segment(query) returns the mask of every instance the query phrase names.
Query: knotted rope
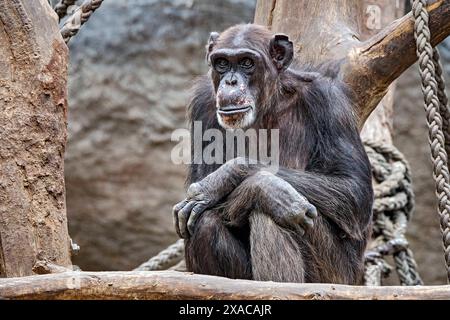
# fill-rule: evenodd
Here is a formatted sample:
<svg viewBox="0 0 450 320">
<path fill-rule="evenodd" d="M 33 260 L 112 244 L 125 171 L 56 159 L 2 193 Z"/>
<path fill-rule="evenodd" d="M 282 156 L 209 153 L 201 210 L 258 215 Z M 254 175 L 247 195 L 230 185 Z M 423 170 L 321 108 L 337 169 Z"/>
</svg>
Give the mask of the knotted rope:
<svg viewBox="0 0 450 320">
<path fill-rule="evenodd" d="M 176 242 L 147 261 L 142 264 L 138 267 L 133 270 L 137 271 L 146 271 L 165 270 L 173 266 L 179 262 L 184 258 L 184 241 L 185 240 L 181 239 Z"/>
<path fill-rule="evenodd" d="M 410 168 L 404 156 L 392 145 L 371 141 L 364 141 L 365 147 L 372 166 L 372 174 L 375 181 L 374 188 L 375 199 L 373 209 L 373 228 L 372 241 L 365 255 L 365 285 L 381 285 L 382 278 L 388 276 L 392 269 L 383 258 L 389 255 L 393 256 L 398 277 L 402 285 L 420 285 L 422 281 L 417 271 L 417 267 L 405 236 L 407 223 L 411 217 L 414 204 L 414 195 L 412 190 Z"/>
<path fill-rule="evenodd" d="M 450 150 L 449 146 L 450 142 L 449 127 L 450 112 L 448 108 L 448 100 L 445 91 L 445 83 L 442 74 L 442 68 L 439 61 L 439 54 L 437 49 L 433 49 L 430 41 L 429 16 L 426 6 L 426 0 L 414 0 L 412 10 L 415 21 L 414 30 L 416 41 L 418 60 L 424 98 L 427 122 L 429 130 L 429 140 L 431 151 L 431 156 L 433 163 L 433 175 L 436 185 L 436 192 L 438 199 L 438 212 L 440 219 L 440 225 L 443 237 L 444 255 L 447 268 L 447 276 L 450 282 L 450 181 L 447 155 Z"/>
<path fill-rule="evenodd" d="M 77 0 L 61 0 L 55 5 L 54 9 L 58 15 L 60 20 L 66 16 L 67 14 L 67 9 L 71 6 L 75 4 Z"/>
<path fill-rule="evenodd" d="M 100 7 L 104 0 L 85 0 L 83 4 L 75 10 L 73 14 L 67 19 L 61 29 L 61 33 L 65 42 L 68 43 L 72 37 L 76 35 L 81 27 L 90 17 L 94 11 Z"/>
</svg>

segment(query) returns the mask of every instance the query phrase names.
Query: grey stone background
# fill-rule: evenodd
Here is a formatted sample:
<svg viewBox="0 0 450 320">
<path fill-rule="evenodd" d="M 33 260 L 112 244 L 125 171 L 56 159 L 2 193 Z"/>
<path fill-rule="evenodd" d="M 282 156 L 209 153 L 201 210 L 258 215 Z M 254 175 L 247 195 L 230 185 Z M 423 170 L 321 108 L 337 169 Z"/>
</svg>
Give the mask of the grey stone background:
<svg viewBox="0 0 450 320">
<path fill-rule="evenodd" d="M 185 106 L 189 92 L 189 85 L 195 77 L 206 71 L 203 49 L 210 31 L 220 31 L 233 24 L 253 21 L 255 0 L 107 0 L 70 45 L 71 58 L 69 88 L 69 137 L 66 158 L 66 174 L 67 202 L 70 234 L 81 247 L 80 253 L 73 261 L 84 270 L 130 270 L 177 239 L 172 227 L 171 206 L 183 198 L 185 168 L 171 164 L 170 153 L 174 144 L 169 140 L 173 129 L 185 127 Z M 417 70 L 413 68 L 405 73 L 398 82 L 395 118 L 396 144 L 409 159 L 414 172 L 415 191 L 417 195 L 417 208 L 409 230 L 409 237 L 423 276 L 427 284 L 445 283 L 445 276 L 438 222 L 436 211 L 424 113 Z M 447 72 L 450 72 L 450 40 L 446 49 Z"/>
</svg>

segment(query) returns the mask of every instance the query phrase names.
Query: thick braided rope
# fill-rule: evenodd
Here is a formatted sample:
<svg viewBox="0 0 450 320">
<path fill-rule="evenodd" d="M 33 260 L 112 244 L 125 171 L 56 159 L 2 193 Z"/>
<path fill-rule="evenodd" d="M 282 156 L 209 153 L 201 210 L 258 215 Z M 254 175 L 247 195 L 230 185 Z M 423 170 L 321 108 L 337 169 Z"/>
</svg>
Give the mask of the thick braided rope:
<svg viewBox="0 0 450 320">
<path fill-rule="evenodd" d="M 447 275 L 450 282 L 450 197 L 449 172 L 447 160 L 447 153 L 445 149 L 445 137 L 443 131 L 443 120 L 440 113 L 443 108 L 439 99 L 439 86 L 436 79 L 436 67 L 440 67 L 434 63 L 437 56 L 430 43 L 430 31 L 428 25 L 429 16 L 426 7 L 426 0 L 414 0 L 412 12 L 415 19 L 415 34 L 417 49 L 417 54 L 419 58 L 419 67 L 423 91 L 429 131 L 429 139 L 433 164 L 433 174 L 436 184 L 436 191 L 438 199 L 438 211 L 440 219 L 440 224 L 443 237 L 443 243 L 447 268 Z"/>
<path fill-rule="evenodd" d="M 438 87 L 438 93 L 437 93 L 440 104 L 440 112 L 442 116 L 443 124 L 442 122 L 442 127 L 445 139 L 445 148 L 448 156 L 450 149 L 450 133 L 449 129 L 450 117 L 450 112 L 448 102 L 448 98 L 445 89 L 445 80 L 443 74 L 443 69 L 441 64 L 440 59 L 439 51 L 435 47 L 433 50 L 433 62 L 435 67 L 436 79 Z"/>
<path fill-rule="evenodd" d="M 158 254 L 142 264 L 134 270 L 137 271 L 149 271 L 164 270 L 169 268 L 173 266 L 184 258 L 184 241 L 185 240 L 181 239 L 176 242 Z"/>
<path fill-rule="evenodd" d="M 65 42 L 68 43 L 72 37 L 76 35 L 81 27 L 90 17 L 93 13 L 95 11 L 100 7 L 104 0 L 85 0 L 83 4 L 68 18 L 61 29 L 61 33 Z"/>
<path fill-rule="evenodd" d="M 75 4 L 76 2 L 76 0 L 61 0 L 55 5 L 54 9 L 58 15 L 60 20 L 66 16 L 68 7 L 69 7 Z"/>
<path fill-rule="evenodd" d="M 415 199 L 412 187 L 411 171 L 408 163 L 405 158 L 395 146 L 376 141 L 369 140 L 365 140 L 364 143 L 372 168 L 372 173 L 375 179 L 380 183 L 374 187 L 374 194 L 375 198 L 374 205 L 374 212 L 375 214 L 387 211 L 392 211 L 402 209 L 409 220 L 413 210 Z"/>
<path fill-rule="evenodd" d="M 379 141 L 364 141 L 365 147 L 371 163 L 373 177 L 378 182 L 374 187 L 375 200 L 373 208 L 374 214 L 373 237 L 371 249 L 366 252 L 365 271 L 365 285 L 381 285 L 381 279 L 389 274 L 388 266 L 383 257 L 389 255 L 393 255 L 397 274 L 402 285 L 421 285 L 422 281 L 417 271 L 417 267 L 405 236 L 407 223 L 411 216 L 414 204 L 414 197 L 409 166 L 405 158 L 393 145 L 385 144 Z"/>
<path fill-rule="evenodd" d="M 402 212 L 399 211 L 393 214 L 401 220 L 400 225 L 397 221 L 393 222 L 390 217 L 383 213 L 378 215 L 375 223 L 380 231 L 383 238 L 381 242 L 381 246 L 388 244 L 393 244 L 388 252 L 383 252 L 382 255 L 392 254 L 394 259 L 397 274 L 401 284 L 409 286 L 414 285 L 421 285 L 423 283 L 417 271 L 417 266 L 412 255 L 412 251 L 408 248 L 408 244 L 404 235 L 406 228 L 406 215 Z"/>
<path fill-rule="evenodd" d="M 412 252 L 408 247 L 408 243 L 406 240 L 405 236 L 407 224 L 407 218 L 404 212 L 400 211 L 396 211 L 389 217 L 383 213 L 378 215 L 376 223 L 380 229 L 385 242 L 392 242 L 399 244 L 398 247 L 393 250 L 393 256 L 397 273 L 401 284 L 409 286 L 414 285 L 422 285 L 423 283 L 417 271 L 417 266 L 414 260 Z"/>
<path fill-rule="evenodd" d="M 412 277 L 412 278 L 414 285 L 423 285 L 423 282 L 418 272 L 418 267 L 413 255 L 413 252 L 408 248 L 406 248 L 405 252 L 406 254 L 404 258 L 407 262 L 409 267 L 409 271 Z"/>
<path fill-rule="evenodd" d="M 382 267 L 380 266 L 378 261 L 376 262 L 366 263 L 365 267 L 364 278 L 364 282 L 366 286 L 379 286 L 381 282 L 382 274 Z"/>
<path fill-rule="evenodd" d="M 412 282 L 402 282 L 403 285 L 422 285 L 423 283 L 417 271 L 417 265 L 413 257 L 413 254 L 407 245 L 403 249 L 395 253 L 394 254 L 394 261 L 396 262 L 396 266 L 407 272 L 408 278 Z M 393 216 L 393 227 L 396 233 L 398 239 L 403 239 L 407 244 L 405 236 L 407 227 L 408 219 L 404 211 L 396 211 Z"/>
</svg>

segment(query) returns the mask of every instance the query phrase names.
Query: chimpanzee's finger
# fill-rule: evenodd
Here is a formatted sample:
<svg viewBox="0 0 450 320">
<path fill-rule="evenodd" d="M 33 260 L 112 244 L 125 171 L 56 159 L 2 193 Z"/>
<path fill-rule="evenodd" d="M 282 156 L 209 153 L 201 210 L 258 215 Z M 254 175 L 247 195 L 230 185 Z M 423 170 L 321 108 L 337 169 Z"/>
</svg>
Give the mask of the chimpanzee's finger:
<svg viewBox="0 0 450 320">
<path fill-rule="evenodd" d="M 306 217 L 307 216 L 312 219 L 314 219 L 318 217 L 318 213 L 316 208 L 315 206 L 311 204 L 308 209 L 306 213 Z"/>
<path fill-rule="evenodd" d="M 192 209 L 195 205 L 197 203 L 193 201 L 190 201 L 178 212 L 179 228 L 182 239 L 186 239 L 190 236 L 189 235 L 187 231 L 187 222 L 189 218 Z"/>
<path fill-rule="evenodd" d="M 304 227 L 305 231 L 312 229 L 314 226 L 314 219 L 316 219 L 318 215 L 317 210 L 314 205 L 309 204 L 307 207 L 305 214 L 302 220 L 302 226 Z"/>
<path fill-rule="evenodd" d="M 186 199 L 176 204 L 173 208 L 174 211 L 178 211 L 182 209 L 189 201 Z"/>
<path fill-rule="evenodd" d="M 304 217 L 304 215 L 296 213 L 290 216 L 290 217 L 286 219 L 286 216 L 277 219 L 274 217 L 274 222 L 279 226 L 284 229 L 289 230 L 301 236 L 305 235 L 305 230 L 302 225 L 302 220 L 304 219 L 299 217 Z"/>
<path fill-rule="evenodd" d="M 305 217 L 305 219 L 303 221 L 302 225 L 305 230 L 308 230 L 313 228 L 314 224 L 314 223 L 313 219 L 309 218 L 310 217 Z"/>
<path fill-rule="evenodd" d="M 296 234 L 302 236 L 306 233 L 305 229 L 301 226 L 299 225 L 295 225 L 295 228 L 294 226 Z"/>
<path fill-rule="evenodd" d="M 201 193 L 201 188 L 200 183 L 196 182 L 197 183 L 192 183 L 188 188 L 186 194 L 187 192 L 187 198 L 190 199 L 194 198 L 196 196 L 200 193 Z"/>
<path fill-rule="evenodd" d="M 181 202 L 180 202 L 173 207 L 172 211 L 173 217 L 173 221 L 175 228 L 176 231 L 180 238 L 181 236 L 181 235 L 179 227 L 178 214 L 179 210 L 185 206 L 188 202 L 189 201 L 185 200 Z"/>
<path fill-rule="evenodd" d="M 192 236 L 194 232 L 195 226 L 197 221 L 200 216 L 205 210 L 207 208 L 205 204 L 201 203 L 197 203 L 192 209 L 187 224 L 187 228 L 190 235 Z"/>
</svg>

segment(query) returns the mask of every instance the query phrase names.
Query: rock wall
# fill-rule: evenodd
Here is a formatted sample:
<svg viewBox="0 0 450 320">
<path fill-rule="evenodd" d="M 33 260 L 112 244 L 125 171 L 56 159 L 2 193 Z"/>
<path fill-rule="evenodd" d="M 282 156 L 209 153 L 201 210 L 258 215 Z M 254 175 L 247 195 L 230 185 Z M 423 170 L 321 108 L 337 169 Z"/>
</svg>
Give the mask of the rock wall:
<svg viewBox="0 0 450 320">
<path fill-rule="evenodd" d="M 110 0 L 105 2 L 70 44 L 71 59 L 70 74 L 69 138 L 66 156 L 66 179 L 69 226 L 71 236 L 81 247 L 81 252 L 73 261 L 85 270 L 128 270 L 143 262 L 176 239 L 172 223 L 171 207 L 183 198 L 184 167 L 172 165 L 170 151 L 174 144 L 170 141 L 172 130 L 185 127 L 185 108 L 190 83 L 200 73 L 205 72 L 204 49 L 210 31 L 220 31 L 231 25 L 253 21 L 255 0 L 229 0 L 221 1 L 195 0 Z"/>
</svg>

